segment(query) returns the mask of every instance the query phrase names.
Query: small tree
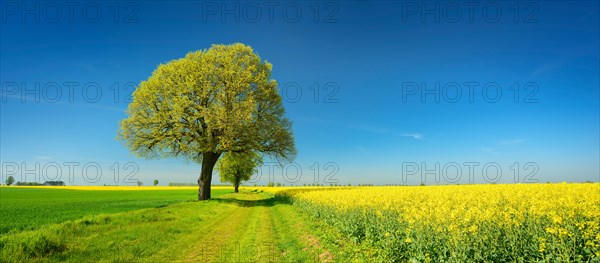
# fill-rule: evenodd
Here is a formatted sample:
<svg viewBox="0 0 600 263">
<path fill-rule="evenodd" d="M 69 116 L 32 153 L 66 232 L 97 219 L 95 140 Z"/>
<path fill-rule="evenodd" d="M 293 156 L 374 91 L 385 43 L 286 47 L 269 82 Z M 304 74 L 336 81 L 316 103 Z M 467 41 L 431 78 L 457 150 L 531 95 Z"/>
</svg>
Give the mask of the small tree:
<svg viewBox="0 0 600 263">
<path fill-rule="evenodd" d="M 15 181 L 14 177 L 12 176 L 8 176 L 6 180 L 6 184 L 9 186 L 13 184 Z"/>
<path fill-rule="evenodd" d="M 217 169 L 219 172 L 221 182 L 228 182 L 234 184 L 234 192 L 238 193 L 239 186 L 241 182 L 250 180 L 253 173 L 257 171 L 257 167 L 263 164 L 262 158 L 260 155 L 254 152 L 227 152 L 217 164 Z"/>
<path fill-rule="evenodd" d="M 274 187 L 275 185 L 275 183 L 274 182 L 270 182 L 266 185 L 269 187 Z"/>
<path fill-rule="evenodd" d="M 154 179 L 153 184 L 155 186 L 157 186 L 159 182 L 157 179 Z"/>
<path fill-rule="evenodd" d="M 143 184 L 144 183 L 138 180 L 137 183 L 138 186 L 142 186 Z"/>
</svg>

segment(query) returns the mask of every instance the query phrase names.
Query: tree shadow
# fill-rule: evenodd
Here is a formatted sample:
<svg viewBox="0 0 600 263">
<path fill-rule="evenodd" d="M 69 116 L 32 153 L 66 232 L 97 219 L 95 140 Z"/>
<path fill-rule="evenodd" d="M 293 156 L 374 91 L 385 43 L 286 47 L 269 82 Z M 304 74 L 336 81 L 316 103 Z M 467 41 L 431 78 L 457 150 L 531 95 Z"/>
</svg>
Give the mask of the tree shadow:
<svg viewBox="0 0 600 263">
<path fill-rule="evenodd" d="M 238 194 L 228 194 L 214 198 L 213 198 L 208 201 L 213 202 L 229 204 L 234 204 L 243 207 L 252 207 L 259 206 L 270 207 L 278 204 L 282 204 L 291 205 L 292 203 L 291 199 L 287 196 L 273 195 L 267 195 L 263 193 L 247 192 L 242 192 Z"/>
</svg>

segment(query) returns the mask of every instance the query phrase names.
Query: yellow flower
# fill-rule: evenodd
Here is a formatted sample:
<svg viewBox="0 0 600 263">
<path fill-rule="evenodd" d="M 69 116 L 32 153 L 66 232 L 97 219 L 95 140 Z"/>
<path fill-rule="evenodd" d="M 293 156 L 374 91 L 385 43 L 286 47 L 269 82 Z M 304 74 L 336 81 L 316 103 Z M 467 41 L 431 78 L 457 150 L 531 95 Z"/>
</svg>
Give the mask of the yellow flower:
<svg viewBox="0 0 600 263">
<path fill-rule="evenodd" d="M 561 217 L 559 216 L 554 215 L 552 219 L 553 223 L 558 224 L 562 224 L 562 222 L 563 222 Z"/>
<path fill-rule="evenodd" d="M 473 233 L 477 232 L 478 228 L 478 226 L 476 225 L 472 225 L 472 226 L 468 228 L 469 232 Z"/>
<path fill-rule="evenodd" d="M 539 244 L 539 252 L 542 253 L 545 251 L 546 241 L 546 239 L 542 238 L 538 238 Z"/>
</svg>

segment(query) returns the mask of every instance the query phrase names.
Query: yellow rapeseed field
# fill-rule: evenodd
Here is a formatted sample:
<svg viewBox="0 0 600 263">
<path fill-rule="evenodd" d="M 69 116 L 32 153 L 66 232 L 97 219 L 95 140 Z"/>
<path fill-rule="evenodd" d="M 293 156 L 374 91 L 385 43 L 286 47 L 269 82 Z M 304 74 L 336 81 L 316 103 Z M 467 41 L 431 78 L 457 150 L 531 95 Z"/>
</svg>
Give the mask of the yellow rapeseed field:
<svg viewBox="0 0 600 263">
<path fill-rule="evenodd" d="M 600 260 L 600 183 L 578 184 L 563 184 L 468 185 L 430 186 L 331 188 L 327 190 L 292 190 L 287 193 L 308 213 L 339 227 L 341 231 L 358 242 L 367 240 L 382 249 L 379 254 L 385 254 L 394 249 L 403 253 L 391 253 L 394 259 L 403 254 L 412 255 L 404 259 L 429 260 L 518 260 L 528 259 L 543 260 L 553 260 L 559 258 L 570 261 L 587 261 L 595 258 Z M 489 253 L 483 250 L 495 250 Z M 394 241 L 385 240 L 392 237 Z"/>
<path fill-rule="evenodd" d="M 317 203 L 330 205 L 341 210 L 360 207 L 373 207 L 379 210 L 392 210 L 400 212 L 404 220 L 410 223 L 427 221 L 437 225 L 443 224 L 468 226 L 480 222 L 492 221 L 502 224 L 519 224 L 526 215 L 551 218 L 558 226 L 563 221 L 568 221 L 577 216 L 583 216 L 587 218 L 600 218 L 600 184 L 537 184 L 533 185 L 465 185 L 416 187 L 384 187 L 340 188 L 327 191 L 305 191 L 295 194 L 296 197 L 304 199 Z"/>
</svg>

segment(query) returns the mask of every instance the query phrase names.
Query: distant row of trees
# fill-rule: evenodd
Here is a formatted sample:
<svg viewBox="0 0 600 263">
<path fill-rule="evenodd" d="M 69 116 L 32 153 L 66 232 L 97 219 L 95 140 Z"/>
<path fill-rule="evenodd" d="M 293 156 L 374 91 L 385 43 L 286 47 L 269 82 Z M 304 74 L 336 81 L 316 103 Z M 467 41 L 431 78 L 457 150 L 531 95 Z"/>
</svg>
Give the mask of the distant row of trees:
<svg viewBox="0 0 600 263">
<path fill-rule="evenodd" d="M 48 186 L 63 186 L 66 184 L 62 181 L 47 181 L 42 184 L 43 183 L 35 182 L 14 182 L 16 181 L 14 177 L 9 175 L 5 181 L 6 185 L 10 186 L 14 184 L 14 185 L 19 186 L 43 186 L 41 185 Z"/>
<path fill-rule="evenodd" d="M 139 180 L 137 180 L 136 184 L 139 186 L 143 186 L 143 182 Z M 159 181 L 156 179 L 153 180 L 153 185 L 156 186 L 158 185 Z"/>
<path fill-rule="evenodd" d="M 256 168 L 262 164 L 262 159 L 257 153 L 227 153 L 217 166 L 221 178 L 221 182 L 228 183 L 232 183 L 234 187 L 234 191 L 237 193 L 241 183 L 250 179 L 252 174 L 256 172 Z M 52 186 L 65 186 L 66 184 L 62 181 L 47 181 L 42 184 L 37 182 L 15 182 L 15 178 L 12 176 L 8 176 L 5 182 L 9 186 L 14 184 L 20 186 L 39 186 L 43 185 Z M 168 186 L 198 186 L 194 183 L 181 183 L 169 182 Z M 278 182 L 270 182 L 265 186 L 272 187 L 281 187 L 286 185 Z M 320 184 L 316 183 L 308 184 L 304 183 L 303 186 L 328 186 L 325 184 Z M 159 184 L 159 180 L 153 179 L 153 185 L 156 186 Z M 135 183 L 139 186 L 143 186 L 143 182 L 139 180 Z M 356 186 L 373 186 L 373 184 L 359 184 Z M 333 183 L 335 184 L 328 184 L 335 187 L 344 185 Z M 352 186 L 350 183 L 346 186 Z M 258 186 L 255 183 L 254 186 Z"/>
<path fill-rule="evenodd" d="M 43 185 L 50 186 L 65 186 L 66 184 L 62 181 L 47 181 L 43 183 Z"/>
<path fill-rule="evenodd" d="M 40 186 L 43 184 L 36 182 L 17 182 L 13 185 L 22 186 Z"/>
<path fill-rule="evenodd" d="M 66 184 L 62 181 L 47 181 L 42 184 L 43 183 L 33 182 L 16 182 L 15 184 L 15 180 L 14 176 L 8 176 L 6 180 L 5 181 L 6 185 L 10 186 L 14 184 L 14 185 L 19 186 L 40 186 L 44 185 L 45 186 L 65 186 Z M 153 186 L 157 186 L 159 182 L 156 178 L 153 181 Z M 143 184 L 142 182 L 138 180 L 137 183 L 138 186 L 142 186 Z"/>
</svg>

